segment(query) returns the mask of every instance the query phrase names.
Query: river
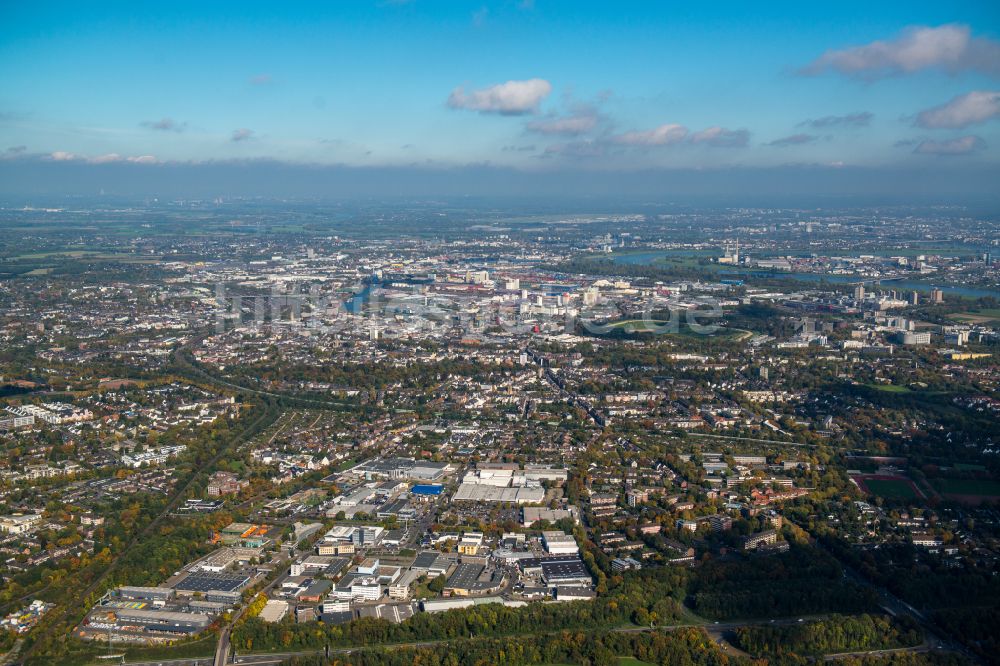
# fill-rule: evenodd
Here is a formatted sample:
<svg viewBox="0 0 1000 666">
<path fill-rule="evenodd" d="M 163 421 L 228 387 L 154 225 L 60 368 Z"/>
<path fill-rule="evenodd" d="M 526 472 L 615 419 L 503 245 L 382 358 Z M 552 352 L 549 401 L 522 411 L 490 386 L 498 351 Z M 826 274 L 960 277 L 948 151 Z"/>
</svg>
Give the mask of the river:
<svg viewBox="0 0 1000 666">
<path fill-rule="evenodd" d="M 855 276 L 771 271 L 737 271 L 730 267 L 713 264 L 704 268 L 718 271 L 722 275 L 752 279 L 756 277 L 761 278 L 794 280 L 806 282 L 855 283 L 861 282 L 872 284 L 880 281 L 870 278 L 860 278 Z M 931 280 L 902 278 L 881 281 L 881 288 L 891 290 L 928 292 L 937 287 L 947 294 L 952 294 L 968 298 L 992 297 L 1000 298 L 1000 289 L 974 287 L 940 284 Z M 674 251 L 653 251 L 614 255 L 608 255 L 615 263 L 634 265 L 654 264 L 661 259 L 672 257 L 711 256 L 704 252 L 689 250 L 678 250 Z"/>
</svg>

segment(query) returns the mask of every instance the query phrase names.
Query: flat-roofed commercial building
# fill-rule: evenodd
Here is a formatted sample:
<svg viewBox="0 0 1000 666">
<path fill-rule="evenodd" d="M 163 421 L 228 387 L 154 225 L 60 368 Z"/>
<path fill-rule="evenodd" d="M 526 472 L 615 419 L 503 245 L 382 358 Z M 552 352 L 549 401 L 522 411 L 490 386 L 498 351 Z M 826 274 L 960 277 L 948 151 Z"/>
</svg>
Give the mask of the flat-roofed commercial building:
<svg viewBox="0 0 1000 666">
<path fill-rule="evenodd" d="M 117 588 L 116 592 L 117 596 L 128 599 L 156 600 L 165 601 L 169 600 L 173 597 L 175 593 L 173 589 L 165 587 L 125 586 Z"/>
<path fill-rule="evenodd" d="M 202 630 L 207 628 L 211 621 L 211 617 L 207 614 L 151 609 L 118 608 L 115 612 L 119 623 L 133 623 L 143 625 L 148 629 L 155 630 L 160 627 L 169 632 L 172 628 Z"/>
<path fill-rule="evenodd" d="M 493 503 L 528 504 L 542 503 L 545 497 L 545 490 L 540 487 L 500 487 L 480 484 L 462 483 L 452 498 L 453 502 L 465 501 Z"/>
<path fill-rule="evenodd" d="M 566 534 L 560 531 L 542 531 L 542 537 L 544 545 L 547 552 L 551 554 L 574 554 L 579 552 L 579 547 L 574 537 Z"/>
<path fill-rule="evenodd" d="M 579 522 L 575 508 L 571 507 L 567 509 L 552 509 L 541 507 L 526 506 L 522 508 L 522 518 L 524 527 L 529 527 L 541 519 L 553 524 L 560 520 L 567 518 L 571 519 L 575 522 Z"/>
<path fill-rule="evenodd" d="M 593 581 L 583 562 L 577 554 L 572 556 L 561 556 L 546 558 L 533 558 L 520 560 L 519 565 L 524 573 L 540 576 L 545 584 L 552 586 L 592 585 Z"/>
</svg>

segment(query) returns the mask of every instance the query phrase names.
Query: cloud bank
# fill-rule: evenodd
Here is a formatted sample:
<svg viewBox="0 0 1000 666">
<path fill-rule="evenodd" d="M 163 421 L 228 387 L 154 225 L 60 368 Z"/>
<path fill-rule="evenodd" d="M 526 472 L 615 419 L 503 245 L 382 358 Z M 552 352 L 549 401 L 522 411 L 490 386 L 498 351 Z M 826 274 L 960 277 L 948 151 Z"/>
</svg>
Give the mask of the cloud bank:
<svg viewBox="0 0 1000 666">
<path fill-rule="evenodd" d="M 813 76 L 829 72 L 870 79 L 913 73 L 930 69 L 940 69 L 950 73 L 975 71 L 993 76 L 1000 76 L 1000 42 L 982 37 L 973 37 L 969 26 L 960 24 L 947 24 L 936 27 L 922 26 L 907 27 L 897 38 L 886 41 L 875 41 L 868 44 L 827 51 L 811 63 L 798 71 L 802 75 Z"/>
<path fill-rule="evenodd" d="M 929 129 L 950 128 L 963 128 L 968 126 L 985 122 L 1000 115 L 1000 91 L 973 91 L 963 95 L 957 96 L 945 104 L 925 110 L 919 113 L 916 120 L 918 126 Z"/>
<path fill-rule="evenodd" d="M 662 168 L 624 170 L 561 168 L 527 170 L 481 165 L 459 165 L 452 167 L 358 167 L 307 165 L 268 160 L 245 160 L 144 164 L 122 160 L 94 163 L 78 158 L 58 161 L 45 155 L 0 160 L 0 195 L 5 201 L 40 202 L 38 197 L 95 196 L 103 190 L 110 196 L 159 197 L 292 197 L 333 199 L 453 196 L 507 197 L 523 203 L 526 197 L 554 197 L 563 202 L 591 202 L 597 199 L 642 196 L 667 197 L 672 201 L 700 196 L 716 205 L 722 198 L 740 206 L 752 201 L 764 204 L 843 205 L 846 196 L 856 203 L 983 202 L 992 210 L 1000 210 L 1000 166 L 993 164 L 968 164 L 961 160 L 940 160 L 899 167 L 838 167 L 802 163 L 778 167 Z"/>
<path fill-rule="evenodd" d="M 112 153 L 96 156 L 88 157 L 65 151 L 57 151 L 44 155 L 28 156 L 28 161 L 39 160 L 45 162 L 57 162 L 99 165 L 103 165 L 119 163 L 140 164 L 147 165 L 160 164 L 159 160 L 153 155 L 123 156 L 117 153 Z"/>
</svg>

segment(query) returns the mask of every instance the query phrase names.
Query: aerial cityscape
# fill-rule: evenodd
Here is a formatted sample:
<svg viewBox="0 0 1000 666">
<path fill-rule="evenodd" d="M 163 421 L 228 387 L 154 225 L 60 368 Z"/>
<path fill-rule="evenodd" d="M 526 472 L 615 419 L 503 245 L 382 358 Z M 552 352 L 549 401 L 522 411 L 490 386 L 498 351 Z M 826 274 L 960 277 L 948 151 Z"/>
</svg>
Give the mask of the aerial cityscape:
<svg viewBox="0 0 1000 666">
<path fill-rule="evenodd" d="M 1000 663 L 1000 161 L 1000 15 L 985 3 L 867 7 L 762 7 L 630 6 L 521 0 L 480 4 L 398 0 L 313 8 L 234 5 L 151 7 L 11 4 L 0 15 L 0 305 L 0 665 L 371 666 L 421 665 L 958 666 Z"/>
</svg>

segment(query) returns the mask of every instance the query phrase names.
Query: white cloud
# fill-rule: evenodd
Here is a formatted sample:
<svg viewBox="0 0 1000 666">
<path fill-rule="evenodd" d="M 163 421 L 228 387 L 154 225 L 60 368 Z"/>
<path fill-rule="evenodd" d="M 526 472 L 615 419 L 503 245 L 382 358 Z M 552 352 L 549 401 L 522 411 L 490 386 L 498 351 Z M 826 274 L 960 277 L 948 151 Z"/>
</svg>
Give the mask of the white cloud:
<svg viewBox="0 0 1000 666">
<path fill-rule="evenodd" d="M 254 132 L 253 130 L 245 128 L 240 128 L 233 131 L 231 138 L 232 142 L 240 142 L 248 140 L 253 138 Z"/>
<path fill-rule="evenodd" d="M 963 128 L 967 126 L 984 122 L 1000 115 L 1000 91 L 973 91 L 963 95 L 957 96 L 945 104 L 925 110 L 919 113 L 916 121 L 919 126 L 932 129 L 945 128 Z"/>
<path fill-rule="evenodd" d="M 653 129 L 644 131 L 630 131 L 613 137 L 614 142 L 622 144 L 646 146 L 659 146 L 679 143 L 687 137 L 688 131 L 684 126 L 677 124 L 664 124 Z"/>
<path fill-rule="evenodd" d="M 102 164 L 122 162 L 141 164 L 154 164 L 158 163 L 157 158 L 151 155 L 131 156 L 125 156 L 115 153 L 110 153 L 103 155 L 94 157 L 87 159 L 87 162 L 94 164 Z"/>
<path fill-rule="evenodd" d="M 917 72 L 928 69 L 939 68 L 952 73 L 970 70 L 1000 76 L 1000 42 L 986 38 L 972 36 L 968 25 L 947 24 L 936 27 L 922 26 L 908 27 L 895 39 L 835 50 L 829 50 L 799 72 L 806 75 L 816 75 L 831 71 L 868 78 L 873 78 Z"/>
<path fill-rule="evenodd" d="M 691 137 L 691 142 L 697 144 L 701 143 L 715 147 L 744 147 L 748 145 L 750 133 L 745 129 L 730 130 L 722 127 L 714 126 L 695 133 Z"/>
<path fill-rule="evenodd" d="M 447 103 L 450 108 L 478 111 L 482 113 L 495 113 L 503 115 L 520 115 L 536 113 L 540 104 L 552 91 L 551 83 L 543 79 L 535 78 L 521 81 L 512 80 L 483 89 L 467 92 L 461 87 L 457 87 L 449 96 Z"/>
<path fill-rule="evenodd" d="M 123 162 L 141 164 L 158 164 L 159 160 L 154 156 L 150 155 L 132 156 L 123 156 L 117 153 L 111 153 L 90 157 L 85 156 L 65 151 L 55 151 L 47 156 L 53 161 L 61 161 L 65 162 L 74 161 L 97 165 Z"/>
<path fill-rule="evenodd" d="M 973 135 L 969 135 L 958 138 L 940 141 L 930 140 L 923 141 L 916 146 L 913 153 L 935 155 L 961 155 L 973 153 L 986 147 L 986 143 L 982 138 Z"/>
<path fill-rule="evenodd" d="M 543 134 L 576 135 L 587 133 L 596 127 L 598 120 L 597 116 L 592 114 L 586 114 L 532 121 L 527 124 L 527 128 L 531 131 Z"/>
<path fill-rule="evenodd" d="M 273 82 L 273 78 L 270 74 L 266 73 L 263 73 L 252 76 L 249 80 L 250 85 L 260 86 L 267 85 Z"/>
</svg>

